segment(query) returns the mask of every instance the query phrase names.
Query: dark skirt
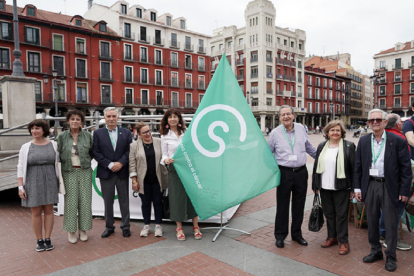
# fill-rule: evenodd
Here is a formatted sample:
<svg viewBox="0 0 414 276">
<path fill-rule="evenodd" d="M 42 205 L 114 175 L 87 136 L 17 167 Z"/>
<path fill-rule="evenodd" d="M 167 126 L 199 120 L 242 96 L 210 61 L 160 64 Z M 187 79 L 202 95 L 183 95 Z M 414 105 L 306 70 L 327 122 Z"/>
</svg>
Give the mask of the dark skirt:
<svg viewBox="0 0 414 276">
<path fill-rule="evenodd" d="M 172 221 L 181 222 L 189 220 L 194 218 L 198 216 L 193 206 L 175 169 L 172 163 L 168 168 L 169 173 L 168 178 L 169 198 L 170 214 L 170 218 Z"/>
</svg>

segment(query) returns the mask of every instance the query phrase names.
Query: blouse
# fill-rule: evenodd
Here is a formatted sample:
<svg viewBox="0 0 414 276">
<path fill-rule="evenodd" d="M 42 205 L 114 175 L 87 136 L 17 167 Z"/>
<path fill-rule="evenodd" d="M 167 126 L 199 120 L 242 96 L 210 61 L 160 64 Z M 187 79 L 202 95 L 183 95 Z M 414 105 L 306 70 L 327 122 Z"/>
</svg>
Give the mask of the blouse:
<svg viewBox="0 0 414 276">
<path fill-rule="evenodd" d="M 331 190 L 335 190 L 335 183 L 336 166 L 337 157 L 339 149 L 338 147 L 334 148 L 328 148 L 324 159 L 324 171 L 322 174 L 322 189 Z"/>
<path fill-rule="evenodd" d="M 184 137 L 184 133 L 181 134 L 179 138 L 176 135 L 173 131 L 169 130 L 168 134 L 164 135 L 161 136 L 161 140 L 162 156 L 160 164 L 165 165 L 165 159 L 170 158 L 172 158 L 176 151 L 179 144 L 183 138 Z"/>
</svg>

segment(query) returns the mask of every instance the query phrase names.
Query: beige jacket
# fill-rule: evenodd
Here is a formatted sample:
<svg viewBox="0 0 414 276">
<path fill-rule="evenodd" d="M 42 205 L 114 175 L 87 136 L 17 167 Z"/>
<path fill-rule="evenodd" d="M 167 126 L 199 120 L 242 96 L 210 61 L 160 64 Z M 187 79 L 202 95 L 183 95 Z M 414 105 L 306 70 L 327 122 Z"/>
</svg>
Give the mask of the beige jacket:
<svg viewBox="0 0 414 276">
<path fill-rule="evenodd" d="M 144 194 L 144 180 L 147 170 L 147 166 L 145 152 L 141 139 L 137 140 L 130 144 L 129 167 L 129 177 L 137 176 L 137 180 L 139 184 L 139 193 Z M 160 187 L 160 191 L 165 190 L 168 186 L 168 172 L 165 166 L 160 164 L 161 158 L 162 158 L 161 141 L 159 138 L 153 138 L 153 143 L 155 154 L 156 169 L 156 173 Z"/>
</svg>

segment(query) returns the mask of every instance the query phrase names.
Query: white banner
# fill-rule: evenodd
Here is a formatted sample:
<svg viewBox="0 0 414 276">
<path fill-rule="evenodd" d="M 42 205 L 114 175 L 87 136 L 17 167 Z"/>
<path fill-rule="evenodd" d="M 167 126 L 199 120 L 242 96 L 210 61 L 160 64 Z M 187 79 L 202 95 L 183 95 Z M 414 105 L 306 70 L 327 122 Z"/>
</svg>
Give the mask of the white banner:
<svg viewBox="0 0 414 276">
<path fill-rule="evenodd" d="M 101 188 L 99 178 L 96 178 L 96 169 L 97 163 L 93 158 L 92 163 L 92 167 L 94 171 L 93 176 L 92 201 L 92 212 L 93 216 L 104 216 L 104 204 L 103 199 L 101 195 Z M 141 200 L 137 193 L 132 190 L 132 182 L 130 178 L 129 182 L 129 186 L 130 216 L 131 219 L 143 219 L 141 209 Z M 230 208 L 223 212 L 223 223 L 227 223 L 238 209 L 239 205 Z M 57 215 L 63 215 L 64 211 L 64 196 L 59 193 L 59 199 Z M 121 219 L 121 215 L 117 198 L 116 194 L 114 205 L 114 216 Z M 202 221 L 200 222 L 213 223 L 220 223 L 220 214 L 219 214 Z M 151 215 L 151 219 L 154 220 L 154 212 L 152 209 Z"/>
</svg>

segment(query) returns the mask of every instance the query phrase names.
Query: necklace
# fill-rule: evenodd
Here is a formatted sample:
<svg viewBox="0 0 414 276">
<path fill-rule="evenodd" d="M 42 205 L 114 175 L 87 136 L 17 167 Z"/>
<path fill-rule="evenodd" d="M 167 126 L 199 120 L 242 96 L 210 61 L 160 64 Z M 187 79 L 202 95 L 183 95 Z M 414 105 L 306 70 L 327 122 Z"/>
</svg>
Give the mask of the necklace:
<svg viewBox="0 0 414 276">
<path fill-rule="evenodd" d="M 143 144 L 146 149 L 149 149 L 152 143 L 152 142 L 148 144 L 146 144 L 143 140 Z"/>
</svg>

